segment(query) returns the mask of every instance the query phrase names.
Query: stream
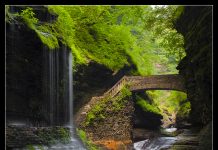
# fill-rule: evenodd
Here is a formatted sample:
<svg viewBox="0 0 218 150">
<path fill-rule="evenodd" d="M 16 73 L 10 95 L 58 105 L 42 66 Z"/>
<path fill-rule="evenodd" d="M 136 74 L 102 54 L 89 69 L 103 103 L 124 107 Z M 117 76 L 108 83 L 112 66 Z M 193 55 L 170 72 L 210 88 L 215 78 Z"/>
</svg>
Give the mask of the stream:
<svg viewBox="0 0 218 150">
<path fill-rule="evenodd" d="M 169 135 L 172 133 L 176 133 L 174 132 L 179 131 L 175 128 L 168 128 L 164 129 L 164 135 L 160 135 L 156 137 L 152 138 L 148 138 L 144 140 L 140 141 L 134 143 L 134 150 L 169 150 L 173 148 L 173 150 L 184 148 L 191 150 L 197 150 L 198 146 L 198 138 L 196 132 L 193 131 L 189 129 L 182 129 L 182 133 L 179 134 L 175 136 Z M 168 136 L 167 134 L 168 132 Z"/>
</svg>

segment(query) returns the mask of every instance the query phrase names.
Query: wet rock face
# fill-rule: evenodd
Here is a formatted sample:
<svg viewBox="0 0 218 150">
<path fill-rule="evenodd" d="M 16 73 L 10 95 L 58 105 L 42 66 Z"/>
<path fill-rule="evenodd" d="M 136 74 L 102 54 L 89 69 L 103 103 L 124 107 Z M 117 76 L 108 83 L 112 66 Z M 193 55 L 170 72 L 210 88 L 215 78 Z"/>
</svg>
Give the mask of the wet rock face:
<svg viewBox="0 0 218 150">
<path fill-rule="evenodd" d="M 85 104 L 93 97 L 91 96 L 101 95 L 106 89 L 110 87 L 110 85 L 114 83 L 115 82 L 112 78 L 112 71 L 108 69 L 102 65 L 96 64 L 98 63 L 91 62 L 88 66 L 82 65 L 78 67 L 76 72 L 74 72 L 74 80 L 73 84 L 74 88 L 74 112 L 76 112 Z"/>
<path fill-rule="evenodd" d="M 44 98 L 43 91 L 43 72 L 44 64 L 43 51 L 45 47 L 39 38 L 37 34 L 21 21 L 18 19 L 10 23 L 6 23 L 6 85 L 6 107 L 7 123 L 16 122 L 20 122 L 24 123 L 31 125 L 37 126 L 41 124 L 41 122 L 46 122 L 43 112 L 42 108 Z M 56 18 L 54 16 L 48 13 L 48 9 L 42 6 L 32 7 L 32 8 L 40 22 L 47 22 L 52 21 Z M 15 13 L 27 8 L 26 6 L 9 6 L 11 13 Z"/>
<path fill-rule="evenodd" d="M 163 119 L 163 116 L 159 114 L 156 114 L 152 112 L 147 112 L 143 111 L 143 110 L 140 106 L 136 104 L 136 100 L 135 96 L 136 96 L 134 92 L 133 96 L 134 108 L 135 108 L 133 114 L 133 127 L 136 128 L 152 129 L 151 130 L 157 129 L 161 126 L 162 122 L 161 119 Z M 150 99 L 148 95 L 143 91 L 144 92 L 137 92 L 137 95 L 139 95 L 144 99 L 148 101 L 150 103 L 152 103 L 152 99 Z"/>
<path fill-rule="evenodd" d="M 23 25 L 15 24 L 6 24 L 6 50 L 6 81 L 7 85 L 6 88 L 7 92 L 6 95 L 7 99 L 6 103 L 7 117 L 7 121 L 16 119 L 20 121 L 34 116 L 36 120 L 39 119 L 39 111 L 40 109 L 38 104 L 40 104 L 42 99 L 41 83 L 42 79 L 41 73 L 42 63 L 42 44 L 34 31 L 30 30 L 27 26 Z M 38 113 L 33 114 L 37 111 Z"/>
<path fill-rule="evenodd" d="M 177 19 L 176 26 L 177 30 L 183 34 L 185 41 L 186 58 L 182 59 L 178 66 L 179 72 L 185 79 L 185 82 L 187 90 L 188 99 L 191 103 L 191 108 L 190 121 L 194 124 L 198 125 L 202 124 L 206 124 L 211 121 L 212 113 L 212 6 L 207 6 L 193 7 L 189 6 L 185 8 L 184 12 L 178 20 Z"/>
<path fill-rule="evenodd" d="M 69 128 L 61 127 L 58 126 L 54 127 L 36 127 L 16 126 L 7 126 L 6 129 L 6 145 L 7 149 L 16 148 L 22 148 L 26 146 L 27 145 L 38 145 L 36 144 L 48 145 L 59 141 L 62 142 L 69 142 L 70 138 L 70 132 Z"/>
<path fill-rule="evenodd" d="M 134 128 L 139 128 L 154 129 L 158 129 L 162 123 L 161 121 L 162 117 L 161 115 L 156 114 L 149 112 L 144 112 L 141 107 L 140 107 L 137 105 L 135 105 L 135 111 L 133 117 Z"/>
<path fill-rule="evenodd" d="M 199 135 L 200 138 L 199 143 L 199 148 L 200 146 L 199 150 L 213 149 L 212 146 L 213 148 L 212 143 L 212 135 L 213 137 L 212 132 L 212 122 L 209 123 L 209 124 L 202 129 Z"/>
</svg>

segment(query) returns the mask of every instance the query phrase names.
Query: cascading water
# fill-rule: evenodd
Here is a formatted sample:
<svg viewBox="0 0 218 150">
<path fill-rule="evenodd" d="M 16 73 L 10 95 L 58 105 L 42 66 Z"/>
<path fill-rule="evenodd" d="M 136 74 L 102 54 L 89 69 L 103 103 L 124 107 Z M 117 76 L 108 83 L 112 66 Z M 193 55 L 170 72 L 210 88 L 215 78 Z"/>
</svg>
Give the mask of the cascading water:
<svg viewBox="0 0 218 150">
<path fill-rule="evenodd" d="M 156 150 L 167 149 L 175 143 L 178 139 L 177 137 L 163 136 L 159 136 L 151 139 L 147 139 L 143 141 L 141 141 L 134 143 L 134 150 Z M 176 131 L 178 129 L 176 128 L 167 128 L 163 130 L 167 133 L 171 133 Z"/>
<path fill-rule="evenodd" d="M 68 57 L 69 63 L 69 68 L 68 66 L 69 70 L 69 111 L 70 109 L 69 118 L 69 123 L 72 128 L 73 128 L 73 75 L 72 71 L 73 73 L 72 68 L 73 68 L 72 64 L 73 58 L 72 59 L 72 54 L 70 51 L 69 55 L 69 59 Z"/>
<path fill-rule="evenodd" d="M 66 144 L 59 143 L 48 148 L 49 149 L 58 149 L 65 150 L 63 149 L 76 150 L 85 150 L 84 145 L 77 139 L 75 129 L 73 123 L 73 78 L 72 67 L 73 60 L 72 56 L 71 51 L 66 48 L 63 44 L 60 49 L 54 50 L 50 50 L 45 47 L 44 50 L 44 58 L 45 62 L 44 73 L 44 82 L 43 82 L 45 90 L 44 89 L 45 95 L 45 118 L 47 118 L 49 126 L 66 126 L 70 128 L 71 135 L 71 139 L 70 143 Z"/>
<path fill-rule="evenodd" d="M 37 93 L 36 95 L 37 108 L 41 109 L 36 113 L 39 112 L 40 120 L 36 120 L 30 119 L 34 113 L 26 113 L 29 111 L 23 111 L 22 116 L 27 115 L 27 117 L 23 118 L 19 116 L 15 114 L 11 115 L 11 120 L 8 119 L 10 114 L 7 114 L 7 124 L 19 125 L 26 126 L 66 126 L 70 128 L 71 134 L 71 140 L 68 144 L 64 144 L 60 143 L 47 148 L 45 145 L 44 149 L 58 149 L 62 150 L 66 149 L 73 150 L 85 150 L 84 146 L 77 137 L 73 123 L 73 81 L 72 64 L 73 58 L 70 50 L 64 45 L 60 43 L 60 48 L 52 50 L 47 48 L 49 47 L 43 46 L 41 50 L 41 45 L 35 49 L 39 51 L 33 51 L 37 53 L 37 58 L 40 60 L 34 59 L 40 67 L 37 71 L 33 73 L 31 77 L 36 76 L 38 77 L 37 80 L 30 80 L 30 82 L 37 82 L 37 87 L 35 86 L 31 89 L 26 88 L 26 85 L 20 85 L 17 79 L 12 84 L 16 91 L 19 87 L 24 86 L 24 95 L 31 90 Z M 9 28 L 12 33 L 12 37 L 10 40 L 12 41 L 10 55 L 13 51 L 13 56 L 17 56 L 15 55 L 17 51 L 15 41 L 15 37 L 21 37 L 21 35 L 16 32 L 16 24 L 12 23 Z M 41 32 L 41 34 L 49 39 L 51 35 L 49 33 Z M 28 56 L 29 60 L 33 60 L 32 55 Z M 19 108 L 20 104 L 16 102 L 16 108 Z M 21 103 L 27 107 L 28 109 L 28 103 Z M 31 64 L 32 68 L 29 69 L 34 70 L 34 65 Z M 15 7 L 10 7 L 12 13 L 14 8 Z M 51 21 L 52 17 L 51 19 L 48 14 L 48 20 Z M 18 118 L 19 117 L 19 120 L 15 120 Z M 27 48 L 23 50 L 28 50 Z M 27 64 L 23 66 L 28 66 Z M 30 96 L 35 96 L 33 94 Z M 37 98 L 41 98 L 40 100 Z"/>
</svg>

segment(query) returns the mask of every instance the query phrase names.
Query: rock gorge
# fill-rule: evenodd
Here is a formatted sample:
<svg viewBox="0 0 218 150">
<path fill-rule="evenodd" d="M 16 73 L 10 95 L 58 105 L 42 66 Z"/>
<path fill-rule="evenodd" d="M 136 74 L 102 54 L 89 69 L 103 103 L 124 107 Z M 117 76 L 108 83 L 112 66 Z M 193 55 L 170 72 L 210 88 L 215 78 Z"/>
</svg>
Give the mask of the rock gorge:
<svg viewBox="0 0 218 150">
<path fill-rule="evenodd" d="M 15 21 L 11 23 L 6 23 L 6 76 L 7 84 L 6 88 L 7 92 L 6 109 L 7 125 L 14 122 L 27 124 L 30 126 L 48 126 L 52 123 L 45 114 L 45 104 L 46 100 L 44 94 L 43 82 L 46 82 L 43 72 L 43 65 L 45 54 L 43 50 L 45 46 L 36 33 L 23 23 Z M 201 150 L 210 148 L 212 140 L 212 83 L 212 24 L 212 8 L 209 6 L 199 6 L 197 7 L 185 6 L 182 15 L 175 21 L 175 28 L 184 36 L 186 56 L 182 59 L 177 68 L 180 74 L 184 79 L 185 87 L 187 91 L 187 97 L 191 104 L 191 111 L 189 121 L 195 126 L 202 128 L 200 142 Z M 143 113 L 142 109 L 136 105 L 136 99 L 134 91 L 131 96 L 125 93 L 123 98 L 127 101 L 119 100 L 115 105 L 113 97 L 107 101 L 103 111 L 103 115 L 101 119 L 96 121 L 90 126 L 80 122 L 76 126 L 86 131 L 87 136 L 95 144 L 106 149 L 132 149 L 134 136 L 133 132 L 133 128 L 141 126 L 153 129 L 160 127 L 162 116 L 154 113 Z M 92 61 L 87 65 L 80 65 L 73 74 L 73 94 L 74 118 L 81 114 L 79 110 L 90 101 L 93 96 L 101 96 L 125 75 L 130 75 L 132 70 L 136 69 L 136 65 L 125 66 L 117 72 L 112 71 L 103 65 Z M 67 102 L 59 103 L 59 99 L 63 99 L 65 94 L 61 95 L 52 95 L 57 98 L 55 103 L 59 104 L 58 108 L 59 114 L 53 125 L 62 125 L 69 121 L 69 113 L 65 111 L 65 106 L 69 107 Z M 52 22 L 58 17 L 48 12 L 47 7 L 39 6 L 41 7 L 32 7 L 35 13 L 40 22 Z M 58 42 L 60 46 L 56 53 L 54 58 L 59 60 L 58 67 L 63 68 L 64 64 L 70 65 L 63 58 L 68 57 L 70 49 L 61 43 L 61 38 Z M 67 88 L 68 84 L 64 82 L 64 74 L 59 73 L 59 76 L 53 76 L 54 80 L 60 79 L 53 84 L 61 87 L 53 90 L 61 92 L 61 88 Z M 18 12 L 25 7 L 22 6 L 11 7 L 14 12 Z M 14 136 L 7 133 L 8 137 L 7 147 L 13 147 L 9 140 Z M 147 95 L 140 94 L 148 99 Z M 180 121 L 177 117 L 178 127 Z M 117 95 L 122 97 L 122 92 Z M 7 130 L 12 129 L 8 125 Z M 66 68 L 63 72 L 68 72 Z M 122 104 L 122 108 L 118 106 Z"/>
</svg>

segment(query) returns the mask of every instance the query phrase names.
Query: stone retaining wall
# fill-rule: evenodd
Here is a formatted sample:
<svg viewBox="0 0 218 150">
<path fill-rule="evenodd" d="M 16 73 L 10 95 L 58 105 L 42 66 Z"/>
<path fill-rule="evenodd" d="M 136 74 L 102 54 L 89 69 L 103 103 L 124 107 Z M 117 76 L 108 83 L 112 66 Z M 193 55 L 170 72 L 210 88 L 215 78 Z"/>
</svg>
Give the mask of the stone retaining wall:
<svg viewBox="0 0 218 150">
<path fill-rule="evenodd" d="M 6 128 L 6 145 L 7 149 L 18 148 L 22 148 L 26 146 L 27 145 L 48 145 L 54 143 L 55 143 L 58 141 L 62 141 L 68 142 L 66 141 L 70 140 L 70 132 L 69 128 L 63 127 L 57 127 L 59 126 L 53 127 L 36 127 L 16 126 L 9 126 L 9 124 Z"/>
</svg>

